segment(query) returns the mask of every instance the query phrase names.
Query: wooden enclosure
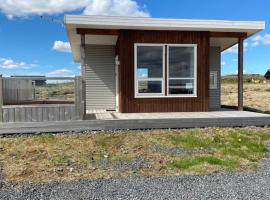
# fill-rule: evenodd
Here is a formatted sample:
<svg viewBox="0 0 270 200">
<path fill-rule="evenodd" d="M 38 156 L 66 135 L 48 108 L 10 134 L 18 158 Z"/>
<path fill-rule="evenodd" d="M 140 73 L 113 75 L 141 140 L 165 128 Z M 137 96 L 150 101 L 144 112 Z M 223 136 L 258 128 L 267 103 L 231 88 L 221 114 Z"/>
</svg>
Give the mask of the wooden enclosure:
<svg viewBox="0 0 270 200">
<path fill-rule="evenodd" d="M 33 100 L 34 95 L 33 94 L 32 80 L 14 79 L 5 78 L 4 80 L 3 78 L 3 94 L 6 94 L 4 95 L 3 96 L 3 104 L 15 104 L 25 101 Z"/>
<path fill-rule="evenodd" d="M 0 122 L 32 122 L 55 121 L 61 121 L 82 120 L 84 115 L 83 84 L 82 79 L 79 75 L 78 77 L 15 77 L 7 77 L 9 78 L 0 77 Z M 74 81 L 75 88 L 74 92 L 75 96 L 75 102 L 72 104 L 65 103 L 59 104 L 41 104 L 19 105 L 20 101 L 26 100 L 30 100 L 32 94 L 29 88 L 33 89 L 32 88 L 32 80 L 69 80 Z M 13 104 L 18 103 L 17 105 L 4 105 L 5 101 Z M 18 85 L 22 82 L 22 86 Z M 23 91 L 27 91 L 24 95 Z M 16 91 L 16 86 L 18 87 Z"/>
</svg>

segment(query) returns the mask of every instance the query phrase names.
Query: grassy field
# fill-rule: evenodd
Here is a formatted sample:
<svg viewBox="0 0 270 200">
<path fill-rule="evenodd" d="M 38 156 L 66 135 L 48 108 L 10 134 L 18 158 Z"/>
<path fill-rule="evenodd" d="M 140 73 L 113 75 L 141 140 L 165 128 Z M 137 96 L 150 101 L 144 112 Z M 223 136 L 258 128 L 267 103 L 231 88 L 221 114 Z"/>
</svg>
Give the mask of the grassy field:
<svg viewBox="0 0 270 200">
<path fill-rule="evenodd" d="M 270 83 L 265 84 L 261 83 L 245 83 L 244 86 L 244 106 L 251 108 L 256 109 L 262 112 L 270 113 Z M 237 106 L 237 84 L 233 83 L 222 83 L 221 86 L 222 93 L 221 96 L 221 104 L 224 105 Z"/>
<path fill-rule="evenodd" d="M 47 135 L 0 138 L 0 164 L 5 181 L 26 182 L 34 182 L 65 181 L 83 179 L 91 179 L 134 176 L 158 176 L 202 174 L 225 171 L 251 171 L 255 170 L 258 162 L 265 157 L 267 152 L 266 143 L 270 138 L 270 129 L 264 128 L 222 129 L 212 128 L 206 129 L 174 130 L 131 131 L 110 133 L 88 134 L 82 134 L 72 135 L 68 134 L 58 135 Z"/>
<path fill-rule="evenodd" d="M 75 90 L 73 82 L 69 82 L 65 83 L 51 84 L 51 83 L 44 86 L 36 86 L 34 90 L 35 94 L 36 100 L 45 100 L 49 99 L 66 100 L 74 100 L 74 90 Z"/>
</svg>

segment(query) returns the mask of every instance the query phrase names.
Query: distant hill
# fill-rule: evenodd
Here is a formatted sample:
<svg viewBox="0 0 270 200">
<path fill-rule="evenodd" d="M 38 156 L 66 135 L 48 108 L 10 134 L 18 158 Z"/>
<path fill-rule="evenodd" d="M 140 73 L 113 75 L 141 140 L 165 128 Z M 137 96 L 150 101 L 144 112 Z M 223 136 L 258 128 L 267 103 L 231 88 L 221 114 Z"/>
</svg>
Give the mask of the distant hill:
<svg viewBox="0 0 270 200">
<path fill-rule="evenodd" d="M 257 74 L 245 74 L 244 77 L 244 83 L 262 83 L 266 81 L 265 77 L 263 75 Z M 226 75 L 221 77 L 222 83 L 237 83 L 237 75 Z"/>
</svg>

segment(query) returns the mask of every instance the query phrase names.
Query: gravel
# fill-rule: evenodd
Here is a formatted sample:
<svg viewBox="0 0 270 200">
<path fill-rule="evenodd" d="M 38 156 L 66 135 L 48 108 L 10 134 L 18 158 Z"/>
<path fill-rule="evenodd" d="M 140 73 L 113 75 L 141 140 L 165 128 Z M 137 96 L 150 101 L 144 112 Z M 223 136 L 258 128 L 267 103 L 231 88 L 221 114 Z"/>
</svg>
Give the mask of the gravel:
<svg viewBox="0 0 270 200">
<path fill-rule="evenodd" d="M 174 155 L 181 155 L 193 153 L 192 154 L 198 153 L 202 153 L 202 154 L 206 153 L 210 153 L 208 152 L 210 151 L 204 148 L 192 148 L 188 149 L 179 147 L 172 147 L 161 145 L 154 145 L 152 148 L 153 151 L 165 154 Z"/>
<path fill-rule="evenodd" d="M 58 200 L 65 199 L 73 200 L 82 199 L 152 199 L 156 200 L 167 199 L 189 199 L 187 200 L 197 199 L 270 199 L 270 160 L 269 158 L 262 161 L 259 168 L 256 173 L 241 172 L 235 173 L 218 173 L 209 175 L 197 176 L 189 176 L 157 177 L 131 177 L 123 179 L 111 179 L 105 180 L 103 179 L 90 181 L 75 181 L 66 183 L 62 182 L 58 183 L 20 185 L 7 185 L 0 189 L 0 199 L 21 199 L 19 200 L 29 199 L 33 200 L 37 199 L 41 200 L 42 199 Z M 270 151 L 270 145 L 268 147 Z"/>
<path fill-rule="evenodd" d="M 98 160 L 93 160 L 91 163 L 92 166 L 106 170 L 107 169 L 112 168 L 116 171 L 120 171 L 133 170 L 137 170 L 145 168 L 149 168 L 152 167 L 148 164 L 147 163 L 143 157 L 139 157 L 131 160 L 110 160 L 106 159 Z"/>
</svg>

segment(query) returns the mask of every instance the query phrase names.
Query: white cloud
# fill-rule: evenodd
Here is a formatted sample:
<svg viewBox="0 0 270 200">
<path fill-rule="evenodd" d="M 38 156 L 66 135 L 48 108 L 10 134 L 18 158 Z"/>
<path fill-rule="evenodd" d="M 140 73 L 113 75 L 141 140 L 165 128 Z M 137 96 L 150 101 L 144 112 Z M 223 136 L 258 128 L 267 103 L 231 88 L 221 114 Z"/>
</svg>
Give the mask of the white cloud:
<svg viewBox="0 0 270 200">
<path fill-rule="evenodd" d="M 30 69 L 36 66 L 36 64 L 28 64 L 24 62 L 16 62 L 13 60 L 9 58 L 1 58 L 0 61 L 0 68 L 7 69 Z"/>
<path fill-rule="evenodd" d="M 129 16 L 146 17 L 150 17 L 150 16 L 149 12 L 139 6 L 137 2 L 133 0 L 91 0 L 88 5 L 85 9 L 83 13 L 86 15 L 102 15 L 121 16 Z"/>
<path fill-rule="evenodd" d="M 250 40 L 252 40 L 251 46 L 255 47 L 261 45 L 266 45 L 270 44 L 270 34 L 265 34 L 264 36 L 258 35 L 254 37 Z"/>
<path fill-rule="evenodd" d="M 56 51 L 65 52 L 71 52 L 71 50 L 70 43 L 68 42 L 59 41 L 55 41 L 52 49 Z"/>
<path fill-rule="evenodd" d="M 234 62 L 238 62 L 238 59 L 236 58 L 231 60 Z"/>
<path fill-rule="evenodd" d="M 54 0 L 0 0 L 0 9 L 4 14 L 10 18 L 17 17 L 21 17 L 33 15 L 54 14 L 59 14 L 67 11 L 71 11 L 79 9 L 81 9 L 86 6 L 89 5 L 89 0 L 67 0 Z"/>
<path fill-rule="evenodd" d="M 222 66 L 226 65 L 226 63 L 227 62 L 223 61 L 221 63 Z"/>
<path fill-rule="evenodd" d="M 72 11 L 82 9 L 84 14 L 93 15 L 101 15 L 134 16 L 147 17 L 151 15 L 146 11 L 144 7 L 140 7 L 136 1 L 132 0 L 67 0 L 49 0 L 0 0 L 0 11 L 10 18 L 17 17 L 24 17 L 34 15 L 43 15 L 45 14 L 50 15 L 63 13 L 68 11 Z"/>
<path fill-rule="evenodd" d="M 62 77 L 66 77 L 75 76 L 75 74 L 73 73 L 74 72 L 68 69 L 59 69 L 57 70 L 51 71 L 46 74 L 46 76 L 53 76 Z"/>
<path fill-rule="evenodd" d="M 235 45 L 225 51 L 225 53 L 238 53 L 238 44 Z M 246 50 L 249 45 L 249 43 L 248 42 L 244 42 L 244 52 Z"/>
</svg>

